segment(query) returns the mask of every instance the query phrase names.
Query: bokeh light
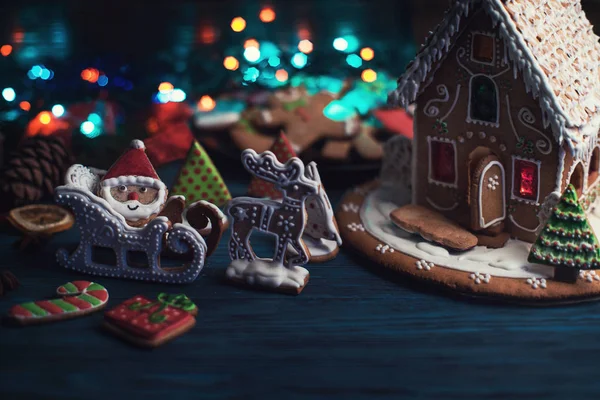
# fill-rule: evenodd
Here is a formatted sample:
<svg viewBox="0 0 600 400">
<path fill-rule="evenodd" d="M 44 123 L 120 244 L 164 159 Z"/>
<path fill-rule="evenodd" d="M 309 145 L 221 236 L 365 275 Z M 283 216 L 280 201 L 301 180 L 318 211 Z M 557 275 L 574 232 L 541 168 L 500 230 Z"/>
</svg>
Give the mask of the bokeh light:
<svg viewBox="0 0 600 400">
<path fill-rule="evenodd" d="M 226 69 L 229 70 L 234 71 L 238 69 L 239 67 L 239 62 L 235 57 L 231 56 L 227 56 L 224 60 L 223 64 Z"/>
<path fill-rule="evenodd" d="M 13 88 L 9 87 L 2 89 L 2 95 L 5 100 L 9 102 L 10 102 L 14 101 L 16 97 L 16 93 Z"/>
<path fill-rule="evenodd" d="M 360 45 L 359 41 L 357 37 L 353 35 L 344 35 L 343 38 L 345 41 L 347 45 L 345 49 L 341 51 L 344 51 L 348 53 L 352 53 L 358 50 Z"/>
<path fill-rule="evenodd" d="M 247 39 L 244 43 L 244 48 L 246 49 L 250 47 L 254 47 L 258 49 L 261 47 L 259 47 L 259 43 L 256 39 L 250 38 L 251 39 Z"/>
<path fill-rule="evenodd" d="M 0 47 L 0 54 L 5 57 L 11 54 L 13 49 L 13 48 L 10 44 L 6 44 Z"/>
<path fill-rule="evenodd" d="M 170 82 L 163 82 L 159 84 L 158 89 L 160 93 L 168 93 L 172 91 L 173 91 L 174 87 Z"/>
<path fill-rule="evenodd" d="M 314 47 L 312 42 L 310 40 L 304 39 L 306 40 L 301 40 L 298 45 L 298 49 L 303 53 L 308 54 L 312 52 Z"/>
<path fill-rule="evenodd" d="M 373 59 L 374 57 L 374 51 L 372 48 L 366 47 L 362 49 L 361 48 L 360 54 L 361 58 L 366 61 L 369 61 Z"/>
<path fill-rule="evenodd" d="M 94 135 L 95 127 L 94 123 L 88 120 L 88 121 L 83 122 L 80 127 L 80 129 L 81 133 L 88 137 L 94 137 L 98 135 Z"/>
<path fill-rule="evenodd" d="M 328 118 L 334 121 L 344 121 L 349 119 L 356 115 L 356 111 L 350 105 L 346 104 L 339 100 L 332 100 L 323 110 L 323 114 Z"/>
<path fill-rule="evenodd" d="M 65 112 L 65 108 L 60 104 L 57 104 L 53 106 L 51 110 L 54 115 L 59 118 L 63 116 Z"/>
<path fill-rule="evenodd" d="M 339 51 L 345 51 L 348 47 L 348 43 L 345 38 L 339 37 L 333 41 L 333 48 Z"/>
<path fill-rule="evenodd" d="M 200 99 L 198 103 L 198 109 L 201 111 L 210 111 L 214 109 L 216 105 L 216 102 L 210 96 L 206 95 L 205 95 L 200 98 Z"/>
<path fill-rule="evenodd" d="M 248 67 L 244 73 L 243 79 L 246 81 L 252 82 L 256 82 L 256 81 L 260 75 L 260 71 L 256 68 L 254 67 L 250 67 L 249 69 Z"/>
<path fill-rule="evenodd" d="M 256 62 L 260 59 L 261 54 L 259 49 L 255 47 L 249 47 L 244 50 L 244 58 L 248 61 L 253 63 Z"/>
<path fill-rule="evenodd" d="M 232 30 L 235 32 L 242 32 L 246 27 L 246 21 L 241 17 L 237 17 L 232 20 L 230 25 Z"/>
<path fill-rule="evenodd" d="M 105 75 L 101 75 L 98 79 L 97 84 L 98 82 L 98 85 L 103 87 L 107 85 L 108 83 L 108 77 Z"/>
<path fill-rule="evenodd" d="M 92 75 L 92 73 L 90 69 L 84 69 L 81 73 L 81 78 L 86 81 L 89 81 Z"/>
<path fill-rule="evenodd" d="M 306 66 L 308 59 L 308 57 L 303 53 L 295 53 L 291 60 L 291 64 L 296 68 L 300 69 Z"/>
<path fill-rule="evenodd" d="M 215 29 L 210 25 L 206 25 L 201 28 L 200 33 L 200 39 L 201 43 L 206 44 L 212 44 L 216 41 L 217 33 Z"/>
<path fill-rule="evenodd" d="M 272 67 L 276 67 L 280 65 L 281 61 L 279 57 L 277 56 L 270 56 L 268 60 L 268 64 Z"/>
<path fill-rule="evenodd" d="M 22 101 L 19 103 L 19 107 L 23 110 L 26 111 L 30 111 L 31 107 L 31 104 L 27 101 Z"/>
<path fill-rule="evenodd" d="M 276 18 L 276 14 L 273 9 L 269 7 L 266 7 L 261 10 L 259 14 L 259 18 L 262 22 L 267 23 L 273 22 Z"/>
<path fill-rule="evenodd" d="M 171 92 L 170 97 L 170 101 L 175 102 L 182 102 L 186 100 L 186 93 L 181 89 L 175 89 Z"/>
<path fill-rule="evenodd" d="M 351 54 L 347 56 L 346 59 L 347 64 L 354 68 L 359 68 L 362 66 L 363 60 L 358 55 L 354 54 Z"/>
<path fill-rule="evenodd" d="M 87 120 L 91 122 L 96 126 L 98 126 L 102 124 L 102 118 L 96 113 L 91 113 L 90 115 L 89 113 Z"/>
<path fill-rule="evenodd" d="M 278 82 L 286 82 L 288 79 L 289 75 L 287 71 L 283 69 L 280 69 L 276 71 L 275 76 Z"/>
<path fill-rule="evenodd" d="M 370 83 L 376 81 L 377 77 L 377 73 L 374 70 L 370 69 L 365 69 L 361 74 L 361 79 L 365 82 Z"/>
<path fill-rule="evenodd" d="M 39 119 L 40 123 L 44 125 L 48 125 L 51 121 L 52 120 L 52 116 L 50 112 L 46 111 L 44 111 L 39 114 Z"/>
</svg>

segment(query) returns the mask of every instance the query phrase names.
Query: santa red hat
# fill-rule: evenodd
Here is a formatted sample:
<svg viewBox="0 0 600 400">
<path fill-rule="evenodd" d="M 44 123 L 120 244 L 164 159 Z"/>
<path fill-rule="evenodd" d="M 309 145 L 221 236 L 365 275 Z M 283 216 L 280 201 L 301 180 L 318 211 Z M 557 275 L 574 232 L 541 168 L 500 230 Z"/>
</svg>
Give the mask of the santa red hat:
<svg viewBox="0 0 600 400">
<path fill-rule="evenodd" d="M 101 181 L 102 187 L 112 187 L 120 185 L 137 185 L 150 186 L 155 188 L 164 190 L 166 187 L 159 177 L 146 154 L 144 143 L 140 140 L 132 140 L 130 147 L 111 167 Z"/>
</svg>

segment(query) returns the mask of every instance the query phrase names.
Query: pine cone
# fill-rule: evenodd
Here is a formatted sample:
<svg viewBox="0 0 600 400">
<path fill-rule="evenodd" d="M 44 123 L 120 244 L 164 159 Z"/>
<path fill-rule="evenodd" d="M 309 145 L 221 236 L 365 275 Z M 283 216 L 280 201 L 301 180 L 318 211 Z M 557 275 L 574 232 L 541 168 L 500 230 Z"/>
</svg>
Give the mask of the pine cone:
<svg viewBox="0 0 600 400">
<path fill-rule="evenodd" d="M 54 193 L 54 188 L 63 183 L 65 173 L 74 160 L 61 139 L 49 136 L 37 136 L 25 140 L 16 151 L 9 156 L 4 167 L 0 173 L 0 210 L 5 211 L 18 206 L 34 203 L 47 199 Z"/>
</svg>

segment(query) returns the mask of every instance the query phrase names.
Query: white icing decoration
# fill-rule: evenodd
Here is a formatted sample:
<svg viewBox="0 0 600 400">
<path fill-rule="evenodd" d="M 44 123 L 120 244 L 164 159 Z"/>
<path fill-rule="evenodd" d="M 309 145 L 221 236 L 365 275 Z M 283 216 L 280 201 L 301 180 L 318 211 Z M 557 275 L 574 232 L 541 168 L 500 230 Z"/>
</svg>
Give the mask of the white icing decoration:
<svg viewBox="0 0 600 400">
<path fill-rule="evenodd" d="M 359 133 L 361 127 L 360 125 L 360 121 L 358 118 L 352 117 L 354 118 L 349 118 L 344 121 L 344 134 L 347 136 L 353 136 L 358 133 Z"/>
<path fill-rule="evenodd" d="M 247 284 L 252 285 L 274 288 L 299 288 L 304 286 L 305 280 L 309 273 L 305 268 L 298 266 L 287 267 L 282 264 L 277 262 L 258 259 L 251 260 L 239 259 L 234 259 L 226 270 L 226 275 L 231 279 L 239 279 L 244 280 Z"/>
<path fill-rule="evenodd" d="M 349 229 L 354 232 L 360 231 L 364 233 L 365 229 L 363 225 L 359 223 L 359 224 L 353 222 L 347 225 L 348 229 Z"/>
<path fill-rule="evenodd" d="M 375 250 L 381 253 L 381 254 L 385 254 L 387 252 L 394 253 L 394 249 L 388 245 L 386 244 L 381 244 L 381 243 L 376 246 Z"/>
<path fill-rule="evenodd" d="M 449 94 L 448 89 L 446 85 L 441 84 L 436 87 L 438 95 L 443 96 L 441 99 L 430 99 L 426 104 L 423 111 L 424 114 L 429 117 L 437 117 L 440 112 L 439 108 L 433 105 L 435 103 L 446 103 L 449 99 Z"/>
<path fill-rule="evenodd" d="M 427 260 L 422 259 L 417 261 L 416 262 L 416 268 L 419 270 L 429 271 L 435 266 L 434 263 L 426 261 Z"/>
<path fill-rule="evenodd" d="M 305 234 L 302 238 L 310 254 L 311 258 L 314 257 L 326 256 L 334 252 L 339 247 L 336 241 L 332 240 L 328 240 L 321 238 L 316 239 L 309 236 Z M 293 249 L 291 248 L 288 250 L 293 251 Z"/>
<path fill-rule="evenodd" d="M 514 215 L 510 215 L 509 218 L 512 224 L 514 225 L 521 230 L 533 233 L 537 233 L 538 231 L 542 226 L 543 225 L 539 224 L 534 228 L 528 228 L 521 225 L 517 222 L 513 216 Z"/>
<path fill-rule="evenodd" d="M 547 284 L 546 279 L 540 278 L 542 279 L 534 278 L 527 278 L 526 283 L 530 285 L 533 289 L 539 289 L 537 288 L 545 289 L 547 288 Z"/>
<path fill-rule="evenodd" d="M 592 270 L 590 271 L 580 270 L 579 277 L 589 283 L 594 283 L 598 281 L 600 281 L 600 275 L 598 275 L 596 271 Z"/>
<path fill-rule="evenodd" d="M 273 119 L 272 113 L 271 112 L 267 110 L 264 110 L 260 112 L 263 119 L 267 124 L 272 123 Z"/>
<path fill-rule="evenodd" d="M 344 203 L 346 204 L 342 204 L 341 207 L 344 212 L 357 213 L 359 213 L 358 212 L 360 208 L 359 206 L 353 203 Z"/>
<path fill-rule="evenodd" d="M 483 182 L 487 171 L 494 166 L 499 166 L 501 173 L 501 181 L 504 182 L 505 180 L 505 175 L 504 168 L 499 161 L 492 161 L 486 165 L 481 173 L 479 185 L 478 202 L 479 213 L 480 221 L 480 225 L 482 228 L 486 228 L 495 224 L 505 219 L 506 217 L 506 207 L 505 190 L 501 190 L 502 192 L 502 214 L 496 218 L 490 221 L 486 222 L 484 219 L 484 213 L 482 199 L 484 184 Z M 490 188 L 493 187 L 495 191 L 495 186 L 490 185 Z M 496 185 L 498 182 L 496 179 Z"/>
<path fill-rule="evenodd" d="M 440 121 L 445 121 L 450 114 L 452 113 L 455 108 L 460 96 L 461 86 L 462 85 L 458 84 L 456 90 L 456 92 L 454 100 L 450 108 L 446 114 L 441 118 L 440 117 Z"/>
<path fill-rule="evenodd" d="M 437 256 L 449 256 L 449 254 L 448 250 L 442 247 L 433 244 L 429 242 L 421 242 L 416 244 L 416 248 L 430 255 Z"/>
<path fill-rule="evenodd" d="M 488 284 L 491 280 L 491 275 L 487 273 L 483 274 L 479 272 L 474 272 L 476 273 L 472 273 L 469 275 L 469 279 L 474 280 L 475 284 L 479 284 L 483 283 Z"/>
<path fill-rule="evenodd" d="M 487 75 L 483 74 L 472 74 L 469 83 L 469 92 L 468 107 L 466 119 L 466 123 L 474 123 L 497 128 L 499 127 L 500 109 L 500 105 L 499 90 L 497 84 L 493 78 Z M 473 89 L 472 85 L 474 80 L 479 77 L 483 77 L 486 78 L 493 83 L 496 97 L 496 121 L 494 122 L 479 120 L 472 117 L 471 110 L 471 106 L 474 100 L 472 98 Z M 485 133 L 483 133 L 483 138 L 480 131 L 480 136 L 482 139 L 485 137 Z"/>
<path fill-rule="evenodd" d="M 533 125 L 536 121 L 535 117 L 531 111 L 525 107 L 522 107 L 518 114 L 518 118 L 521 123 L 526 127 L 544 137 L 545 140 L 540 140 L 542 139 L 536 141 L 536 147 L 541 154 L 547 155 L 551 153 L 553 147 L 551 142 L 549 138 L 543 133 L 537 129 Z"/>
<path fill-rule="evenodd" d="M 470 59 L 472 62 L 494 66 L 496 58 L 496 48 L 495 46 L 496 42 L 496 38 L 493 32 L 472 31 Z M 475 36 L 477 35 L 487 36 L 493 39 L 494 43 L 494 49 L 491 61 L 487 62 L 488 61 L 476 60 L 474 56 Z"/>
</svg>

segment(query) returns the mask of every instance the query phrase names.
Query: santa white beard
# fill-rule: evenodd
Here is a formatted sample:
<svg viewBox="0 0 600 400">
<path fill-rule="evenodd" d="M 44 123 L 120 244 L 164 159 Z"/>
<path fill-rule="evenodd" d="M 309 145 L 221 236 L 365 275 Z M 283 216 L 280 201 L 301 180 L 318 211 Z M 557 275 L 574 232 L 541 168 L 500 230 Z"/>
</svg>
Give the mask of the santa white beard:
<svg viewBox="0 0 600 400">
<path fill-rule="evenodd" d="M 101 191 L 102 197 L 106 200 L 113 210 L 124 217 L 125 220 L 134 222 L 137 221 L 147 219 L 151 216 L 160 212 L 165 204 L 165 191 L 163 188 L 159 189 L 156 199 L 151 203 L 145 205 L 136 200 L 129 200 L 124 202 L 120 202 L 113 198 L 110 186 L 102 186 Z"/>
</svg>

